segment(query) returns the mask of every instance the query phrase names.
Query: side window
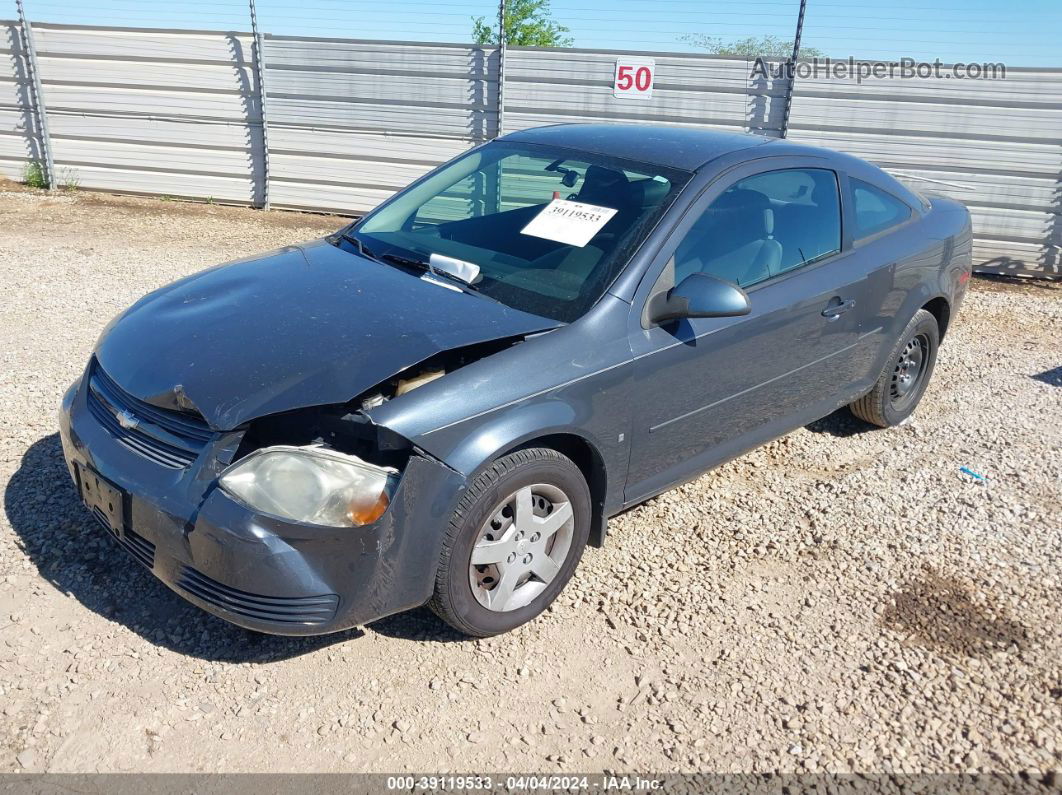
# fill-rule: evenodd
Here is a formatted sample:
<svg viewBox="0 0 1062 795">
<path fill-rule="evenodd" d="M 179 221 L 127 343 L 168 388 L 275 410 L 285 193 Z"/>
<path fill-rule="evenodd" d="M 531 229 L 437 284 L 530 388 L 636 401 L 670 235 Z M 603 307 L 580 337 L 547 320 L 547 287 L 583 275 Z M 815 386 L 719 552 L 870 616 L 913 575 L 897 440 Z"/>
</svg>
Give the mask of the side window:
<svg viewBox="0 0 1062 795">
<path fill-rule="evenodd" d="M 854 211 L 854 239 L 860 239 L 869 236 L 905 221 L 911 216 L 911 208 L 904 202 L 884 191 L 858 179 L 850 178 Z"/>
<path fill-rule="evenodd" d="M 696 222 L 677 249 L 675 257 L 676 282 L 695 272 L 704 272 L 743 286 L 749 286 L 841 250 L 841 232 L 839 190 L 835 172 L 823 169 L 787 169 L 762 173 L 738 181 L 716 199 Z"/>
</svg>

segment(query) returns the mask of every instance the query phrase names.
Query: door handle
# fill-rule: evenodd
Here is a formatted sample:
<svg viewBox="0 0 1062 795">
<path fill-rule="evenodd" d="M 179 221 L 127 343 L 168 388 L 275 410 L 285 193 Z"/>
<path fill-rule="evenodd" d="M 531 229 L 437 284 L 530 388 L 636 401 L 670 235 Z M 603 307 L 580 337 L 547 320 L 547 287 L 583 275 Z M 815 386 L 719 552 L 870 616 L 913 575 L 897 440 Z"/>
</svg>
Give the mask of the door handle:
<svg viewBox="0 0 1062 795">
<path fill-rule="evenodd" d="M 835 318 L 854 308 L 856 304 L 855 299 L 842 300 L 838 298 L 833 298 L 824 310 L 823 308 L 821 315 L 827 318 Z"/>
</svg>

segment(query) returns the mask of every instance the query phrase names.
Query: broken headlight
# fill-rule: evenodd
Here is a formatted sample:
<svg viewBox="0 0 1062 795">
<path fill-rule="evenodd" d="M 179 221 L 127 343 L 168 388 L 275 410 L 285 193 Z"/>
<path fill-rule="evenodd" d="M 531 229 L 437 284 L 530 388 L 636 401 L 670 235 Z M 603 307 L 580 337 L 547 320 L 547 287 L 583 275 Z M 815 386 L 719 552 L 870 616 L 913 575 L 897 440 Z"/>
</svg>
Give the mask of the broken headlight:
<svg viewBox="0 0 1062 795">
<path fill-rule="evenodd" d="M 285 446 L 268 447 L 258 450 L 229 467 L 219 479 L 221 487 L 253 510 L 296 521 L 328 526 L 347 527 L 366 525 L 379 519 L 386 510 L 399 479 L 398 470 L 373 465 L 353 456 L 322 447 Z"/>
</svg>

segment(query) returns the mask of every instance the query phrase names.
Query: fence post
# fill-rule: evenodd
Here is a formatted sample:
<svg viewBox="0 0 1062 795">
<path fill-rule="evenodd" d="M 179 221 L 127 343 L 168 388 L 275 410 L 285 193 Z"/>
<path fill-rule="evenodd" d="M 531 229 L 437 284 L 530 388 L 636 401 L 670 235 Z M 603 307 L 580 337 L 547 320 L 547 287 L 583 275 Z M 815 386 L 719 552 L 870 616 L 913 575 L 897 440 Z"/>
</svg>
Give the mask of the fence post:
<svg viewBox="0 0 1062 795">
<path fill-rule="evenodd" d="M 497 87 L 497 109 L 496 138 L 504 134 L 504 105 L 505 63 L 507 40 L 505 28 L 505 9 L 506 0 L 499 0 L 498 21 L 499 38 Z"/>
<path fill-rule="evenodd" d="M 36 119 L 36 127 L 43 157 L 44 178 L 49 190 L 54 190 L 56 186 L 55 171 L 46 108 L 41 87 L 41 81 L 32 28 L 26 17 L 22 0 L 16 0 L 20 31 L 27 73 L 30 78 L 31 113 Z"/>
<path fill-rule="evenodd" d="M 788 129 L 796 78 L 796 65 L 799 55 L 801 40 L 806 8 L 806 0 L 800 0 L 798 17 L 792 54 L 788 64 L 788 78 L 783 118 L 780 130 L 780 138 L 786 138 Z"/>
<path fill-rule="evenodd" d="M 264 36 L 259 33 L 256 14 L 255 0 L 249 0 L 250 16 L 253 41 L 252 47 L 253 61 L 253 67 L 256 73 L 259 90 L 259 107 L 261 118 L 262 160 L 262 209 L 270 210 L 270 177 L 269 146 L 267 112 L 267 88 L 263 54 Z"/>
</svg>

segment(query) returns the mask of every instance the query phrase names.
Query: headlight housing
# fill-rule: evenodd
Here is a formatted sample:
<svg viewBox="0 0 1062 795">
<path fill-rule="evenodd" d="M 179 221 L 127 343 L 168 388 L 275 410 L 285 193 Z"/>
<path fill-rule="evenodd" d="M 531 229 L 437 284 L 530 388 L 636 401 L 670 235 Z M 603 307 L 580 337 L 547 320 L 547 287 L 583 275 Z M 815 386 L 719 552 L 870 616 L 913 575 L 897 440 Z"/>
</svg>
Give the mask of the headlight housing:
<svg viewBox="0 0 1062 795">
<path fill-rule="evenodd" d="M 280 445 L 260 449 L 230 466 L 219 478 L 220 487 L 254 511 L 296 521 L 334 527 L 356 527 L 372 523 L 382 516 L 399 481 L 398 469 L 375 466 L 357 457 L 319 446 L 303 447 Z"/>
</svg>

